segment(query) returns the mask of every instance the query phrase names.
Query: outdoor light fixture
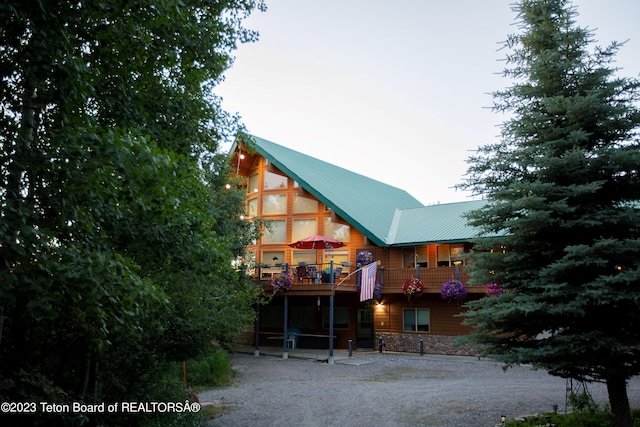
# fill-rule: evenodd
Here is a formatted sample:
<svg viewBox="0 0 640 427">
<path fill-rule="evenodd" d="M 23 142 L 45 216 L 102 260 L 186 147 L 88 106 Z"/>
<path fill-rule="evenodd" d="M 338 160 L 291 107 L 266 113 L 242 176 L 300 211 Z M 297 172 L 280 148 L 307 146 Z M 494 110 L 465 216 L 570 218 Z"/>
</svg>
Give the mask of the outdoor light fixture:
<svg viewBox="0 0 640 427">
<path fill-rule="evenodd" d="M 501 415 L 501 421 L 504 426 L 506 422 L 506 417 L 505 415 Z"/>
<path fill-rule="evenodd" d="M 239 174 L 240 161 L 244 159 L 245 158 L 244 154 L 240 153 L 238 157 L 237 170 L 236 174 Z"/>
<path fill-rule="evenodd" d="M 278 257 L 276 256 L 275 255 L 272 259 L 275 261 L 278 261 Z"/>
<path fill-rule="evenodd" d="M 227 183 L 225 186 L 225 187 L 228 191 L 231 187 L 231 185 Z"/>
</svg>

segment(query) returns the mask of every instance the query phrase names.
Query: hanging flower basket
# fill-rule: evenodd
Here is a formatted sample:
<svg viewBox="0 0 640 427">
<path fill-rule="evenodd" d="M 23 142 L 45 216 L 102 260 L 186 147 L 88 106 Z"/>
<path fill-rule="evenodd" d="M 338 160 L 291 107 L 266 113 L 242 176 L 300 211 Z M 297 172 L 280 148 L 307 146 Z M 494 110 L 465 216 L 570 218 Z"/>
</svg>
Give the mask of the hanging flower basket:
<svg viewBox="0 0 640 427">
<path fill-rule="evenodd" d="M 485 290 L 485 295 L 488 296 L 496 296 L 500 295 L 504 292 L 503 291 L 499 284 L 495 283 L 489 283 L 491 284 L 487 284 L 484 286 Z"/>
<path fill-rule="evenodd" d="M 410 302 L 411 298 L 416 298 L 422 295 L 423 289 L 423 285 L 420 279 L 415 277 L 410 277 L 412 278 L 406 279 L 403 285 L 403 292 Z"/>
<path fill-rule="evenodd" d="M 442 284 L 441 289 L 441 298 L 451 300 L 461 301 L 465 300 L 467 296 L 467 290 L 463 283 L 457 280 L 449 280 Z"/>
<path fill-rule="evenodd" d="M 293 284 L 293 280 L 291 276 L 285 272 L 273 276 L 270 283 L 273 288 L 275 293 L 282 291 L 290 290 Z"/>
<path fill-rule="evenodd" d="M 358 251 L 356 258 L 356 263 L 361 265 L 362 266 L 370 264 L 373 262 L 373 252 L 370 250 L 363 250 L 359 252 Z"/>
</svg>

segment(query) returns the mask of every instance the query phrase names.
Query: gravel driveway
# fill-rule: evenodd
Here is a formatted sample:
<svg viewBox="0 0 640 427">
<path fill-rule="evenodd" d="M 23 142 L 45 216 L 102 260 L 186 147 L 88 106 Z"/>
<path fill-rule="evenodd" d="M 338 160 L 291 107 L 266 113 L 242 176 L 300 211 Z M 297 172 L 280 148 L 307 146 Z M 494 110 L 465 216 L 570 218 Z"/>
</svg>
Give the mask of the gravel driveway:
<svg viewBox="0 0 640 427">
<path fill-rule="evenodd" d="M 230 427 L 239 426 L 371 426 L 492 427 L 499 423 L 502 414 L 509 418 L 552 410 L 555 404 L 560 412 L 565 410 L 566 381 L 525 366 L 502 371 L 502 365 L 492 361 L 468 357 L 379 353 L 374 353 L 346 359 L 336 360 L 335 364 L 321 363 L 313 359 L 284 359 L 272 356 L 234 355 L 232 359 L 237 376 L 233 386 L 200 393 L 200 401 L 223 405 L 227 411 L 205 425 Z M 631 407 L 640 407 L 640 379 L 634 378 L 628 386 Z M 590 384 L 589 390 L 598 405 L 607 402 L 606 387 L 601 384 Z"/>
</svg>

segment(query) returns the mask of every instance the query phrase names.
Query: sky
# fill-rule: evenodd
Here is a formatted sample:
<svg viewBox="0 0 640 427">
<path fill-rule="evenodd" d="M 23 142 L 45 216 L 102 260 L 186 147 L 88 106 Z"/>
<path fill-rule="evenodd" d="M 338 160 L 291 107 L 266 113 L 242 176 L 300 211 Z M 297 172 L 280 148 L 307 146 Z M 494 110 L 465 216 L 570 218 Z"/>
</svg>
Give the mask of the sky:
<svg viewBox="0 0 640 427">
<path fill-rule="evenodd" d="M 472 200 L 471 193 L 453 188 L 463 182 L 468 167 L 467 160 L 476 148 L 499 140 L 500 126 L 507 117 L 491 110 L 493 99 L 491 93 L 508 87 L 512 82 L 501 76 L 507 51 L 501 45 L 509 34 L 519 33 L 511 0 L 396 0 L 266 0 L 267 12 L 255 11 L 243 25 L 260 33 L 258 42 L 240 45 L 235 52 L 235 61 L 214 93 L 223 99 L 222 108 L 239 115 L 249 133 L 405 190 L 425 205 Z M 619 76 L 640 77 L 640 2 L 633 0 L 575 0 L 571 3 L 577 8 L 576 24 L 592 30 L 596 45 L 607 46 L 613 41 L 626 42 L 615 58 Z"/>
</svg>

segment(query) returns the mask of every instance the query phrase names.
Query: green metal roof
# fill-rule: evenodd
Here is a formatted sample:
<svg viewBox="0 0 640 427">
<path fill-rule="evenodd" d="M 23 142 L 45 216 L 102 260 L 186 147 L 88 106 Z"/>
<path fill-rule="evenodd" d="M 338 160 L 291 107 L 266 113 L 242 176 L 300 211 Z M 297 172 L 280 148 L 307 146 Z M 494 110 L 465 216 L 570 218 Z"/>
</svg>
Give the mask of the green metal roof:
<svg viewBox="0 0 640 427">
<path fill-rule="evenodd" d="M 410 209 L 398 209 L 393 223 L 386 240 L 387 245 L 407 246 L 415 244 L 466 242 L 477 236 L 478 230 L 468 224 L 463 215 L 469 211 L 478 209 L 487 203 L 483 200 L 433 205 Z"/>
<path fill-rule="evenodd" d="M 351 225 L 357 229 L 378 246 L 406 246 L 440 242 L 456 242 L 467 241 L 476 236 L 477 230 L 469 226 L 462 215 L 467 211 L 481 207 L 484 201 L 475 201 L 425 206 L 405 191 L 359 174 L 255 136 L 249 136 L 252 140 L 243 142 L 265 158 Z M 231 149 L 231 154 L 236 150 L 237 142 Z"/>
</svg>

